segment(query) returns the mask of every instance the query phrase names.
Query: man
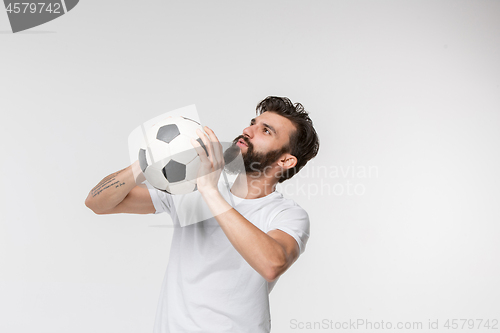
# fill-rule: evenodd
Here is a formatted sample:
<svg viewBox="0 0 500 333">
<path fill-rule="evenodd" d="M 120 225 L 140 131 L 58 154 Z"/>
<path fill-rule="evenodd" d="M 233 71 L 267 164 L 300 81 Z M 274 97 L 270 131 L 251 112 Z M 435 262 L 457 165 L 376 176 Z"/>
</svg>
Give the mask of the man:
<svg viewBox="0 0 500 333">
<path fill-rule="evenodd" d="M 257 105 L 258 115 L 225 152 L 214 132 L 209 127 L 204 128 L 208 136 L 199 131 L 204 147 L 192 139 L 192 144 L 200 157 L 201 164 L 197 180 L 197 188 L 204 202 L 209 208 L 214 217 L 181 228 L 172 195 L 149 187 L 145 188 L 138 186 L 144 179 L 138 162 L 103 179 L 90 193 L 85 203 L 97 214 L 132 213 L 143 214 L 167 212 L 171 215 L 175 227 L 167 270 L 162 288 L 155 321 L 154 333 L 179 332 L 256 333 L 270 331 L 269 294 L 278 279 L 297 259 L 304 251 L 309 235 L 309 218 L 306 212 L 292 200 L 284 198 L 276 189 L 276 184 L 290 178 L 319 152 L 319 140 L 310 118 L 300 103 L 293 104 L 288 98 L 270 96 Z M 243 158 L 243 165 L 231 167 L 228 171 L 239 173 L 230 189 L 231 202 L 235 202 L 234 208 L 221 196 L 219 179 L 228 159 L 241 151 Z M 193 202 L 192 206 L 195 211 L 200 204 Z"/>
</svg>

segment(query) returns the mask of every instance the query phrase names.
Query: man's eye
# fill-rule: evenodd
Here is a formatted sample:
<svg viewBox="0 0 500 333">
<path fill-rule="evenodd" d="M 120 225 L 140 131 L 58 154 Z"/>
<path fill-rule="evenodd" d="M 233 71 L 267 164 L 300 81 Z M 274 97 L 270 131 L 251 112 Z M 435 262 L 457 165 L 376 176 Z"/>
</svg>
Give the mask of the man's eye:
<svg viewBox="0 0 500 333">
<path fill-rule="evenodd" d="M 270 133 L 270 131 L 266 128 L 264 128 L 264 131 L 268 133 L 269 135 Z"/>
</svg>

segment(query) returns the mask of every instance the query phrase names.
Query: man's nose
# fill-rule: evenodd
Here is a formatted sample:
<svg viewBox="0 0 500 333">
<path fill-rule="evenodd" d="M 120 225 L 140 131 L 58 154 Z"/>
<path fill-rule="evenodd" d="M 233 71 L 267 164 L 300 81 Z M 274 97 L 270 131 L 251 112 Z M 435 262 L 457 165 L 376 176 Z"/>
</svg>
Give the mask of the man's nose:
<svg viewBox="0 0 500 333">
<path fill-rule="evenodd" d="M 253 136 L 253 130 L 251 126 L 248 127 L 243 130 L 243 135 L 248 138 L 254 137 Z"/>
</svg>

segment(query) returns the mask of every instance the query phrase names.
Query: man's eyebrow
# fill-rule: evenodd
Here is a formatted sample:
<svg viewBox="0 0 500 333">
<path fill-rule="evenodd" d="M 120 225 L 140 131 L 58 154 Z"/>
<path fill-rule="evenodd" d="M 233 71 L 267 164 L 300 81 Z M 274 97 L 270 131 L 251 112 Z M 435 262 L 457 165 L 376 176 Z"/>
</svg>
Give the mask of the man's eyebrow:
<svg viewBox="0 0 500 333">
<path fill-rule="evenodd" d="M 269 124 L 263 123 L 263 125 L 271 130 L 275 135 L 277 134 L 275 129 L 271 126 Z M 252 118 L 250 123 L 253 124 L 255 123 L 255 118 Z"/>
</svg>

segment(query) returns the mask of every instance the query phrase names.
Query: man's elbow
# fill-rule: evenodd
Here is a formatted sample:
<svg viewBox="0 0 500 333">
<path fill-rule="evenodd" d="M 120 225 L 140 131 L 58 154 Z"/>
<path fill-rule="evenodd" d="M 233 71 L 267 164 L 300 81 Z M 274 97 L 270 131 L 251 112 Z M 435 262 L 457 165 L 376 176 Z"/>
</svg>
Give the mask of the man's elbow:
<svg viewBox="0 0 500 333">
<path fill-rule="evenodd" d="M 270 283 L 275 281 L 276 280 L 283 274 L 286 269 L 286 264 L 282 264 L 284 265 L 272 266 L 269 268 L 267 270 L 263 275 L 266 281 Z"/>
<path fill-rule="evenodd" d="M 280 276 L 276 274 L 266 274 L 264 277 L 267 282 L 271 283 L 275 281 Z"/>
<path fill-rule="evenodd" d="M 85 201 L 85 206 L 91 210 L 96 214 L 100 215 L 105 214 L 103 211 L 98 209 L 93 201 L 88 198 Z"/>
<path fill-rule="evenodd" d="M 276 280 L 283 274 L 287 271 L 289 267 L 293 264 L 298 257 L 298 249 L 297 251 L 288 256 L 283 251 L 283 255 L 278 258 L 274 263 L 275 264 L 270 264 L 266 270 L 263 275 L 267 282 L 272 282 Z"/>
<path fill-rule="evenodd" d="M 87 197 L 85 200 L 85 206 L 93 211 L 94 211 L 94 210 L 91 200 Z"/>
</svg>

